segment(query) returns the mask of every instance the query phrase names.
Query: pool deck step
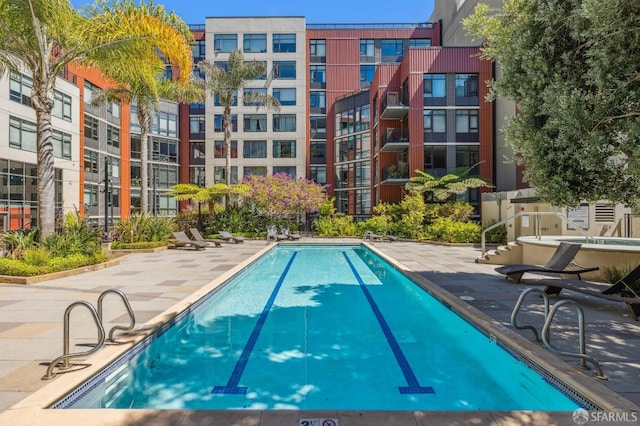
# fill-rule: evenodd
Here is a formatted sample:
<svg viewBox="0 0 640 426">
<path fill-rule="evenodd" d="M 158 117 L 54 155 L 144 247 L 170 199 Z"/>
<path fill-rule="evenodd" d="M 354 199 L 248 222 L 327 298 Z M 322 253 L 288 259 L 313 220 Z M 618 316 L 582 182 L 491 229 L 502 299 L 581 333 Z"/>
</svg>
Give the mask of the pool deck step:
<svg viewBox="0 0 640 426">
<path fill-rule="evenodd" d="M 507 245 L 499 246 L 496 249 L 487 251 L 484 256 L 478 256 L 476 259 L 476 263 L 505 265 L 508 264 L 515 264 L 522 263 L 522 246 L 516 242 L 509 242 Z"/>
</svg>

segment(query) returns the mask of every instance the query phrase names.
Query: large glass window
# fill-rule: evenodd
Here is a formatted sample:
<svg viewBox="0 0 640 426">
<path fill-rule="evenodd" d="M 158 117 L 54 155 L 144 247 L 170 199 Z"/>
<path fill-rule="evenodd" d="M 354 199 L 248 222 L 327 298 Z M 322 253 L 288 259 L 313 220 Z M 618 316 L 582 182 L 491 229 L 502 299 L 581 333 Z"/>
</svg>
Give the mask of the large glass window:
<svg viewBox="0 0 640 426">
<path fill-rule="evenodd" d="M 214 48 L 216 52 L 228 53 L 235 49 L 238 47 L 237 42 L 237 34 L 214 34 Z"/>
<path fill-rule="evenodd" d="M 310 159 L 312 164 L 320 164 L 325 163 L 326 159 L 326 141 L 310 141 Z"/>
<path fill-rule="evenodd" d="M 153 137 L 152 140 L 152 159 L 156 161 L 161 161 L 174 163 L 178 163 L 178 141 L 163 138 Z"/>
<path fill-rule="evenodd" d="M 296 167 L 294 166 L 273 166 L 273 174 L 284 173 L 289 175 L 290 177 L 295 178 L 296 176 Z"/>
<path fill-rule="evenodd" d="M 273 61 L 274 71 L 274 78 L 279 79 L 296 79 L 296 61 Z"/>
<path fill-rule="evenodd" d="M 54 91 L 54 105 L 52 111 L 52 115 L 59 118 L 63 119 L 67 121 L 71 121 L 72 117 L 72 101 L 70 96 L 58 91 Z"/>
<path fill-rule="evenodd" d="M 95 174 L 99 173 L 99 156 L 98 152 L 85 148 L 84 153 L 84 169 L 85 173 L 95 173 Z"/>
<path fill-rule="evenodd" d="M 273 132 L 296 132 L 296 114 L 273 114 Z"/>
<path fill-rule="evenodd" d="M 267 158 L 267 144 L 266 140 L 248 140 L 243 142 L 243 158 Z"/>
<path fill-rule="evenodd" d="M 361 61 L 368 62 L 373 62 L 375 59 L 375 39 L 360 39 L 360 53 Z"/>
<path fill-rule="evenodd" d="M 203 59 L 205 58 L 206 54 L 206 45 L 205 40 L 197 40 L 191 43 L 192 49 L 192 55 L 194 59 L 194 60 Z"/>
<path fill-rule="evenodd" d="M 214 117 L 214 132 L 224 132 L 223 123 L 223 114 L 215 114 Z M 233 133 L 238 131 L 238 121 L 237 114 L 232 114 L 231 117 L 231 123 Z"/>
<path fill-rule="evenodd" d="M 226 158 L 225 141 L 214 141 L 214 158 Z M 237 151 L 238 153 L 237 145 L 237 141 L 235 140 L 230 141 L 231 154 L 231 158 L 237 158 Z"/>
<path fill-rule="evenodd" d="M 10 100 L 21 103 L 28 106 L 31 106 L 32 87 L 32 79 L 24 75 L 12 71 L 10 75 Z"/>
<path fill-rule="evenodd" d="M 214 166 L 214 183 L 226 183 L 226 166 Z M 231 166 L 231 177 L 230 181 L 233 183 L 238 181 L 238 166 Z"/>
<path fill-rule="evenodd" d="M 319 184 L 322 185 L 326 184 L 326 166 L 311 166 L 310 169 L 310 179 Z"/>
<path fill-rule="evenodd" d="M 478 83 L 478 74 L 455 74 L 455 87 L 456 105 L 479 105 L 478 90 L 479 90 Z"/>
<path fill-rule="evenodd" d="M 296 158 L 296 140 L 273 140 L 273 158 Z"/>
<path fill-rule="evenodd" d="M 273 97 L 278 100 L 281 106 L 289 106 L 296 105 L 296 88 L 273 88 Z"/>
<path fill-rule="evenodd" d="M 309 42 L 310 62 L 321 63 L 326 62 L 326 39 L 311 39 Z"/>
<path fill-rule="evenodd" d="M 444 176 L 447 170 L 446 153 L 447 147 L 442 145 L 428 145 L 424 147 L 424 171 L 435 176 Z"/>
<path fill-rule="evenodd" d="M 244 114 L 243 123 L 243 130 L 246 132 L 266 132 L 267 130 L 266 118 L 266 114 Z"/>
<path fill-rule="evenodd" d="M 36 138 L 37 140 L 36 124 L 14 117 L 10 117 L 9 142 L 10 147 L 32 152 L 36 152 Z"/>
<path fill-rule="evenodd" d="M 375 65 L 360 65 L 360 78 L 361 88 L 368 87 L 370 83 L 373 79 L 375 73 L 376 67 Z"/>
<path fill-rule="evenodd" d="M 476 169 L 471 172 L 472 175 L 476 175 L 480 172 L 477 168 L 479 161 L 479 145 L 456 145 L 456 163 L 455 167 L 467 167 L 476 166 Z"/>
<path fill-rule="evenodd" d="M 267 78 L 267 62 L 265 61 L 245 61 L 244 64 L 246 66 L 253 63 L 262 63 L 262 64 L 264 68 L 264 73 L 261 75 L 255 77 L 254 79 L 257 80 L 266 80 Z"/>
<path fill-rule="evenodd" d="M 310 97 L 309 104 L 311 113 L 322 114 L 326 113 L 326 91 L 310 91 Z"/>
<path fill-rule="evenodd" d="M 205 160 L 205 142 L 190 142 L 190 164 L 204 164 Z"/>
<path fill-rule="evenodd" d="M 446 105 L 446 74 L 425 74 L 423 80 L 423 87 L 424 105 Z"/>
<path fill-rule="evenodd" d="M 430 47 L 431 45 L 431 39 L 410 39 L 409 42 L 409 47 Z"/>
<path fill-rule="evenodd" d="M 152 119 L 151 133 L 162 135 L 177 137 L 177 115 L 175 114 L 160 111 L 155 114 Z"/>
<path fill-rule="evenodd" d="M 238 104 L 238 94 L 236 90 L 235 89 L 232 93 L 232 97 L 231 101 L 230 106 L 237 106 Z M 224 106 L 221 101 L 220 95 L 217 92 L 214 97 L 214 105 L 217 106 Z"/>
<path fill-rule="evenodd" d="M 424 110 L 424 133 L 446 133 L 446 110 Z"/>
<path fill-rule="evenodd" d="M 99 120 L 91 116 L 85 114 L 84 119 L 84 137 L 97 141 L 99 140 Z"/>
<path fill-rule="evenodd" d="M 107 125 L 107 145 L 111 146 L 115 148 L 119 148 L 120 146 L 120 129 L 111 125 Z"/>
<path fill-rule="evenodd" d="M 273 34 L 273 53 L 286 52 L 296 52 L 296 34 Z"/>
<path fill-rule="evenodd" d="M 402 57 L 403 53 L 403 39 L 381 39 L 381 53 L 384 61 L 393 58 L 394 61 Z"/>
<path fill-rule="evenodd" d="M 259 106 L 265 104 L 262 100 L 267 94 L 267 88 L 243 88 L 243 106 Z"/>
<path fill-rule="evenodd" d="M 310 135 L 310 139 L 326 139 L 326 116 L 311 116 L 309 121 Z"/>
<path fill-rule="evenodd" d="M 206 130 L 206 121 L 204 116 L 190 116 L 189 119 L 190 126 L 189 129 L 190 135 L 190 139 L 204 139 Z"/>
<path fill-rule="evenodd" d="M 244 167 L 243 168 L 243 172 L 245 177 L 250 175 L 265 176 L 267 175 L 267 167 L 265 166 L 246 166 Z"/>
<path fill-rule="evenodd" d="M 53 153 L 55 157 L 66 159 L 71 159 L 71 135 L 66 133 L 60 132 L 55 130 L 52 132 L 53 148 Z"/>
<path fill-rule="evenodd" d="M 326 65 L 310 65 L 310 86 L 313 90 L 313 88 L 325 88 L 326 78 Z"/>
<path fill-rule="evenodd" d="M 244 34 L 243 39 L 243 49 L 245 53 L 259 53 L 266 52 L 266 34 Z"/>
<path fill-rule="evenodd" d="M 456 110 L 456 133 L 478 133 L 478 110 Z"/>
</svg>

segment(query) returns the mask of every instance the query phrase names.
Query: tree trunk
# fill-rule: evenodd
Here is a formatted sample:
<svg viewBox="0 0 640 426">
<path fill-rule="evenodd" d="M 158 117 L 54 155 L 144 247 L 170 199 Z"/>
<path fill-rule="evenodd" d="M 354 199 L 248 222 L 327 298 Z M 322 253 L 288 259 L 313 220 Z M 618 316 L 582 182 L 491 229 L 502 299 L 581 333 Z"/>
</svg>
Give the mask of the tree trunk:
<svg viewBox="0 0 640 426">
<path fill-rule="evenodd" d="M 53 100 L 48 97 L 50 84 L 47 84 L 46 78 L 34 78 L 32 89 L 32 106 L 36 114 L 37 138 L 37 191 L 38 225 L 41 240 L 55 232 L 55 198 L 53 145 L 52 132 L 51 113 L 53 106 Z"/>
<path fill-rule="evenodd" d="M 148 191 L 149 187 L 148 158 L 148 138 L 151 120 L 151 114 L 145 107 L 138 104 L 138 116 L 141 132 L 140 154 L 141 166 L 140 176 L 141 178 L 141 194 L 140 202 L 141 212 L 146 213 L 149 209 Z"/>
<path fill-rule="evenodd" d="M 225 105 L 223 117 L 224 138 L 225 148 L 225 161 L 226 183 L 230 188 L 231 185 L 231 138 L 232 130 L 231 109 L 229 105 Z M 225 196 L 225 209 L 229 208 L 230 195 L 227 193 Z"/>
</svg>

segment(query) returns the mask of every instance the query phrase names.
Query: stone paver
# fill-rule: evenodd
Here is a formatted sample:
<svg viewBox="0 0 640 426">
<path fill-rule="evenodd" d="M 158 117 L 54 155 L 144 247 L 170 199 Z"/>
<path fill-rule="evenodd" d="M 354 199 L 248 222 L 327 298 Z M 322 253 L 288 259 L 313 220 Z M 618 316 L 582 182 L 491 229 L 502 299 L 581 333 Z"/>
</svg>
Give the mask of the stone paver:
<svg viewBox="0 0 640 426">
<path fill-rule="evenodd" d="M 118 288 L 126 293 L 136 314 L 139 327 L 265 248 L 265 241 L 247 241 L 243 244 L 225 244 L 220 248 L 209 248 L 203 251 L 175 250 L 124 256 L 116 266 L 79 275 L 28 285 L 0 284 L 0 414 L 0 424 L 53 424 L 198 424 L 216 424 L 297 425 L 302 414 L 295 412 L 164 412 L 140 410 L 135 412 L 91 410 L 89 421 L 85 410 L 51 410 L 39 420 L 21 417 L 22 408 L 8 408 L 49 383 L 40 379 L 50 361 L 62 353 L 62 319 L 65 308 L 73 301 L 85 300 L 95 305 L 99 294 L 108 288 Z M 493 265 L 475 264 L 479 250 L 472 247 L 454 247 L 407 242 L 376 243 L 372 246 L 509 329 L 511 309 L 524 288 L 541 281 L 533 278 L 520 285 L 512 284 L 496 273 Z M 600 300 L 568 291 L 566 295 L 584 306 L 587 325 L 587 349 L 589 354 L 601 361 L 609 380 L 602 383 L 636 404 L 640 403 L 640 324 L 632 320 L 624 305 Z M 527 424 L 574 424 L 569 413 L 497 413 L 483 412 L 471 414 L 462 412 L 376 412 L 365 414 L 358 412 L 329 412 L 317 416 L 339 418 L 341 426 L 368 424 L 408 425 L 453 423 L 481 425 L 498 424 L 519 424 L 525 415 Z M 87 350 L 87 345 L 95 340 L 95 327 L 86 309 L 75 309 L 72 315 L 71 352 Z M 575 313 L 559 314 L 554 344 L 571 351 L 576 347 Z M 128 322 L 128 317 L 117 297 L 109 295 L 105 300 L 105 328 Z M 541 321 L 541 307 L 534 299 L 523 308 L 522 321 Z M 566 359 L 568 370 L 578 363 L 573 359 Z M 520 335 L 530 338 L 532 333 L 525 331 Z M 61 411 L 72 411 L 66 417 Z M 308 242 L 321 240 L 304 238 Z M 337 242 L 358 240 L 330 240 Z"/>
</svg>

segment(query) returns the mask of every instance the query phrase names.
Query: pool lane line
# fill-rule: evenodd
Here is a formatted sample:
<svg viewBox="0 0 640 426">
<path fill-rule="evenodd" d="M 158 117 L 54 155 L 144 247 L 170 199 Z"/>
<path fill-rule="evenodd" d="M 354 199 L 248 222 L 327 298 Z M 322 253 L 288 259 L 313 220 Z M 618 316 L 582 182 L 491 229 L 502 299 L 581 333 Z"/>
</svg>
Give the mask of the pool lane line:
<svg viewBox="0 0 640 426">
<path fill-rule="evenodd" d="M 347 255 L 343 250 L 343 255 L 357 280 L 359 285 L 363 292 L 390 346 L 398 364 L 407 382 L 408 386 L 400 386 L 398 387 L 401 394 L 429 394 L 436 393 L 432 386 L 421 386 L 392 331 L 374 299 L 355 267 Z"/>
<path fill-rule="evenodd" d="M 215 386 L 212 391 L 213 394 L 246 394 L 248 387 L 239 387 L 238 384 L 249 360 L 251 354 L 258 339 L 263 326 L 266 320 L 284 280 L 289 271 L 292 264 L 298 252 L 294 252 L 279 279 L 262 311 L 242 352 L 226 385 L 227 386 Z"/>
</svg>

